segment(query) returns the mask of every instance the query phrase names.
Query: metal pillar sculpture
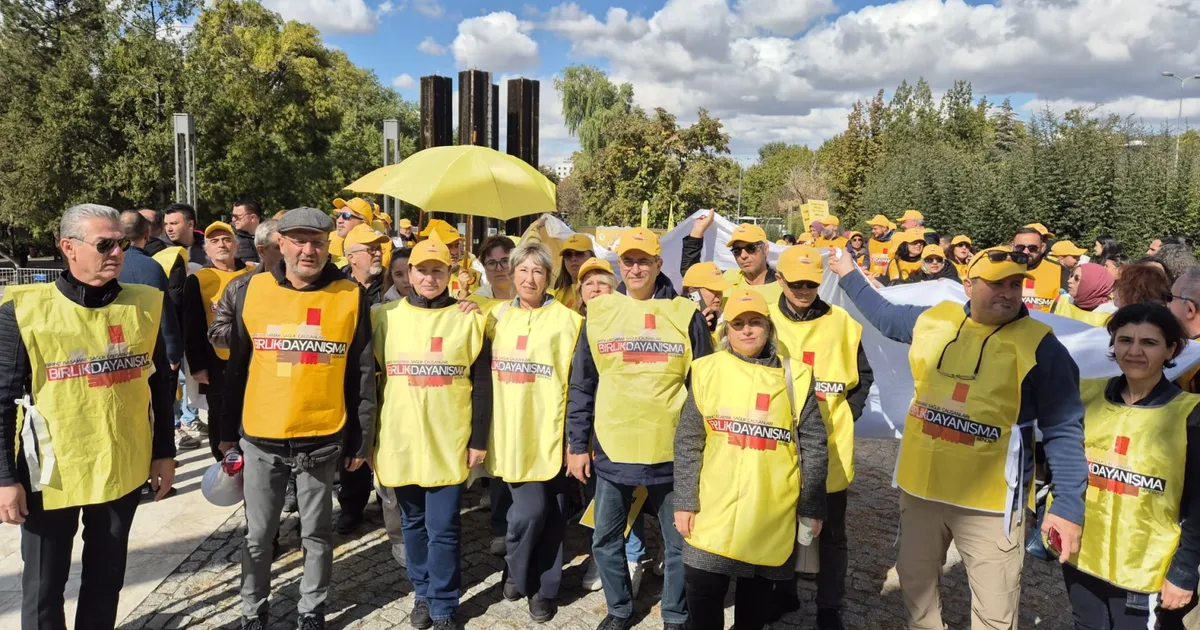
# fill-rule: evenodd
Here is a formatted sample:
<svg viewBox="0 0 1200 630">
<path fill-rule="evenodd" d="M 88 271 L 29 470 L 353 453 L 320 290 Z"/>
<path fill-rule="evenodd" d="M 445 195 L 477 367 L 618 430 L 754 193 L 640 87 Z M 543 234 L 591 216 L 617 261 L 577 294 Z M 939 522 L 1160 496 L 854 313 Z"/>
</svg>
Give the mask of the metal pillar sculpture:
<svg viewBox="0 0 1200 630">
<path fill-rule="evenodd" d="M 196 188 L 195 139 L 194 119 L 192 115 L 187 113 L 176 113 L 173 115 L 174 131 L 175 167 L 175 201 L 186 203 L 195 208 L 197 199 Z"/>
<path fill-rule="evenodd" d="M 526 79 L 510 79 L 507 85 L 507 115 L 506 152 L 524 161 L 538 169 L 540 85 L 538 81 Z M 536 219 L 536 215 L 509 220 L 506 224 L 507 234 L 520 235 Z"/>
</svg>

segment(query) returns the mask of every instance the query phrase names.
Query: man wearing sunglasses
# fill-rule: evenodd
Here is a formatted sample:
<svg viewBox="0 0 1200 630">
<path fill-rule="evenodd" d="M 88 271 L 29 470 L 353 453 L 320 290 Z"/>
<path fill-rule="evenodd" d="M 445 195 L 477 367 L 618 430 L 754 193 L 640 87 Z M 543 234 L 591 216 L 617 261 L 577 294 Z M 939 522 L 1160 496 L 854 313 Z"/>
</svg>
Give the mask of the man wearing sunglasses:
<svg viewBox="0 0 1200 630">
<path fill-rule="evenodd" d="M 1020 577 L 1024 551 L 1022 519 L 1033 476 L 1034 430 L 1040 429 L 1055 488 L 1055 500 L 1043 519 L 1041 532 L 1061 540 L 1061 562 L 1079 550 L 1088 467 L 1083 445 L 1083 405 L 1079 396 L 1079 369 L 1048 326 L 1031 318 L 1021 299 L 1025 281 L 1030 278 L 1027 253 L 996 248 L 977 253 L 968 264 L 964 289 L 969 300 L 966 306 L 947 301 L 932 307 L 892 304 L 874 290 L 846 255 L 831 258 L 831 269 L 841 277 L 839 284 L 862 314 L 885 336 L 910 346 L 909 361 L 916 388 L 905 424 L 895 479 L 901 491 L 900 551 L 896 565 L 910 630 L 943 629 L 938 586 L 947 546 L 953 540 L 962 555 L 972 590 L 972 627 L 1017 629 Z"/>
<path fill-rule="evenodd" d="M 344 245 L 343 241 L 349 232 L 356 226 L 365 224 L 369 226 L 374 218 L 374 205 L 358 196 L 347 201 L 340 198 L 333 199 L 334 212 L 336 231 L 330 235 L 330 253 L 339 267 L 343 267 L 347 264 L 344 260 Z"/>
<path fill-rule="evenodd" d="M 779 340 L 789 355 L 801 360 L 812 368 L 818 401 L 828 434 L 827 512 L 819 542 L 820 569 L 817 575 L 817 630 L 842 630 L 843 626 L 840 613 L 843 606 L 848 557 L 845 516 L 847 505 L 847 490 L 854 477 L 854 424 L 862 413 L 874 376 L 861 343 L 862 327 L 844 309 L 824 302 L 818 295 L 825 268 L 820 251 L 811 246 L 791 246 L 780 254 L 776 268 L 782 295 L 770 308 L 771 321 L 775 323 Z M 799 610 L 795 579 L 781 587 L 780 606 L 783 611 Z"/>
<path fill-rule="evenodd" d="M 1066 289 L 1071 271 L 1058 262 L 1046 258 L 1049 248 L 1046 241 L 1048 232 L 1044 233 L 1045 228 L 1038 224 L 1032 224 L 1017 230 L 1012 242 L 1012 251 L 1025 254 L 1029 256 L 1028 271 L 1029 276 L 1023 285 L 1022 300 L 1029 309 L 1050 312 L 1054 302 L 1062 289 Z"/>
<path fill-rule="evenodd" d="M 744 223 L 735 228 L 726 244 L 730 249 L 738 268 L 724 271 L 725 278 L 731 285 L 730 292 L 742 288 L 750 288 L 762 293 L 770 304 L 779 298 L 779 289 L 775 282 L 776 274 L 767 264 L 769 248 L 766 233 L 760 226 Z M 691 266 L 700 260 L 703 248 L 704 235 L 714 222 L 715 211 L 709 210 L 694 221 L 690 235 L 684 238 L 681 260 L 681 275 L 686 275 Z"/>
<path fill-rule="evenodd" d="M 87 203 L 67 209 L 61 220 L 59 246 L 68 267 L 55 283 L 8 286 L 0 309 L 0 426 L 0 521 L 21 526 L 22 590 L 21 628 L 65 628 L 64 590 L 70 574 L 73 543 L 82 517 L 84 542 L 82 576 L 74 627 L 113 628 L 116 623 L 119 595 L 125 575 L 129 534 L 144 482 L 149 478 L 157 500 L 167 495 L 173 484 L 175 471 L 171 407 L 175 392 L 160 327 L 163 293 L 150 286 L 118 282 L 127 245 L 116 209 Z M 15 438 L 17 404 L 25 408 L 19 454 Z"/>
<path fill-rule="evenodd" d="M 255 242 L 255 233 L 263 218 L 260 204 L 256 199 L 249 197 L 243 197 L 234 203 L 231 212 L 231 218 L 237 243 L 236 257 L 239 261 L 256 263 L 260 261 Z"/>
</svg>

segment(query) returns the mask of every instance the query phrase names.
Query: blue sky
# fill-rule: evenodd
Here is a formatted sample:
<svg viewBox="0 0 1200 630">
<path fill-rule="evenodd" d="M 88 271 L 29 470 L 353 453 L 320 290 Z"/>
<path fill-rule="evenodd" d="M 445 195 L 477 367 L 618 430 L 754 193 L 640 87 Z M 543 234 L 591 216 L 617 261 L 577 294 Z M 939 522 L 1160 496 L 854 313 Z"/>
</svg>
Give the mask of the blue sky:
<svg viewBox="0 0 1200 630">
<path fill-rule="evenodd" d="M 997 102 L 1010 95 L 1023 115 L 1047 105 L 1057 110 L 1099 104 L 1103 110 L 1173 125 L 1181 86 L 1160 76 L 1162 70 L 1200 74 L 1200 15 L 1193 0 L 698 0 L 262 0 L 285 17 L 315 24 L 325 39 L 412 101 L 417 99 L 419 77 L 434 73 L 451 76 L 468 66 L 494 72 L 497 82 L 517 75 L 542 80 L 542 163 L 549 166 L 568 156 L 577 146 L 564 129 L 550 79 L 566 65 L 585 62 L 604 68 L 615 80 L 632 82 L 639 105 L 665 107 L 686 122 L 703 106 L 726 123 L 734 154 L 748 162 L 763 142 L 779 140 L 815 146 L 843 129 L 850 105 L 882 88 L 890 92 L 901 80 L 926 76 L 938 97 L 956 79 L 971 80 L 977 93 Z M 1200 117 L 1200 80 L 1187 85 L 1184 116 Z"/>
</svg>

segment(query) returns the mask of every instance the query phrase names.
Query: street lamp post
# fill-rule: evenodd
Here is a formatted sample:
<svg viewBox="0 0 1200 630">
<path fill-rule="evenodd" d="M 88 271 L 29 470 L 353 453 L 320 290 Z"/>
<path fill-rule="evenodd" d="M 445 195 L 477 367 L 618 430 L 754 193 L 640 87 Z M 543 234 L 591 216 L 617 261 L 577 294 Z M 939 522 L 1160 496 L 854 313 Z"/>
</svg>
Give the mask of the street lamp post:
<svg viewBox="0 0 1200 630">
<path fill-rule="evenodd" d="M 1179 77 L 1173 72 L 1165 71 L 1161 73 L 1163 77 L 1178 79 L 1181 84 L 1181 91 L 1179 99 L 1178 120 L 1180 124 L 1180 128 L 1177 134 L 1177 143 L 1175 155 L 1175 166 L 1178 167 L 1180 151 L 1180 142 L 1183 131 L 1182 120 L 1182 103 L 1184 95 L 1184 89 L 1188 81 L 1195 79 L 1200 79 L 1200 73 L 1189 77 Z"/>
</svg>

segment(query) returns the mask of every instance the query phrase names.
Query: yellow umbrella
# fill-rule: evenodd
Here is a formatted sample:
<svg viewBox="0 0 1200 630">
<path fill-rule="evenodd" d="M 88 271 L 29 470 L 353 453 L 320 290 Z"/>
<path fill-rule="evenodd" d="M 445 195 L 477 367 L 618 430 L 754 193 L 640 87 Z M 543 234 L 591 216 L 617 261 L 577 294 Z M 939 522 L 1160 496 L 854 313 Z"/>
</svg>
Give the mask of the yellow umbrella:
<svg viewBox="0 0 1200 630">
<path fill-rule="evenodd" d="M 507 220 L 515 217 L 556 211 L 556 186 L 539 171 L 518 158 L 482 146 L 449 146 L 425 149 L 394 165 L 385 166 L 366 175 L 347 186 L 348 190 L 393 196 L 429 212 L 458 213 Z"/>
</svg>

